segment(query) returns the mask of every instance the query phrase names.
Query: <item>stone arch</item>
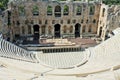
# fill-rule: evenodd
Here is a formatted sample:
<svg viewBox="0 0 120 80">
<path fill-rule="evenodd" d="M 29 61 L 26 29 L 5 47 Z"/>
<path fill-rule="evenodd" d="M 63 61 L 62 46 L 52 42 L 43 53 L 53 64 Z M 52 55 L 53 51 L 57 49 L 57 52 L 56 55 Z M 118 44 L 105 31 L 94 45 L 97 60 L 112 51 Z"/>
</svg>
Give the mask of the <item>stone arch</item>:
<svg viewBox="0 0 120 80">
<path fill-rule="evenodd" d="M 54 11 L 55 17 L 61 17 L 61 6 L 57 5 L 56 7 L 55 5 L 55 10 Z"/>
<path fill-rule="evenodd" d="M 80 34 L 81 24 L 77 23 L 75 26 L 75 37 L 80 37 Z"/>
<path fill-rule="evenodd" d="M 59 24 L 55 24 L 54 27 L 54 36 L 58 38 L 62 35 L 60 34 L 61 32 L 61 25 Z"/>
</svg>

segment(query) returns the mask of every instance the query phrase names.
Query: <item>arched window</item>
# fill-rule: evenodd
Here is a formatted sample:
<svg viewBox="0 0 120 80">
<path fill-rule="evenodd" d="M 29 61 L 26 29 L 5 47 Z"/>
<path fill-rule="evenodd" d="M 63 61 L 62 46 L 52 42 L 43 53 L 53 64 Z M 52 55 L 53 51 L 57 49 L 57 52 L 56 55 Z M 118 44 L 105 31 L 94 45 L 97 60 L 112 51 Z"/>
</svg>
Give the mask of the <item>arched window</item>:
<svg viewBox="0 0 120 80">
<path fill-rule="evenodd" d="M 46 26 L 43 26 L 41 27 L 42 35 L 45 35 L 45 32 Z"/>
<path fill-rule="evenodd" d="M 73 33 L 73 26 L 70 26 L 70 33 Z"/>
<path fill-rule="evenodd" d="M 64 26 L 63 32 L 66 33 L 67 33 L 67 26 Z"/>
<path fill-rule="evenodd" d="M 25 34 L 24 26 L 20 27 L 22 28 L 22 34 Z"/>
<path fill-rule="evenodd" d="M 81 15 L 82 11 L 82 6 L 77 6 L 76 13 L 76 15 Z"/>
<path fill-rule="evenodd" d="M 39 24 L 42 24 L 42 22 L 43 21 L 39 20 Z"/>
<path fill-rule="evenodd" d="M 66 5 L 65 4 L 63 14 L 65 15 L 69 15 L 69 7 Z"/>
<path fill-rule="evenodd" d="M 103 8 L 102 15 L 103 18 L 105 14 L 105 8 Z"/>
<path fill-rule="evenodd" d="M 18 21 L 16 23 L 18 27 L 20 24 L 20 22 Z"/>
<path fill-rule="evenodd" d="M 63 24 L 63 20 L 61 20 L 60 23 Z"/>
<path fill-rule="evenodd" d="M 81 23 L 84 23 L 84 20 L 82 18 Z"/>
<path fill-rule="evenodd" d="M 96 20 L 94 18 L 93 23 L 96 23 Z"/>
<path fill-rule="evenodd" d="M 48 28 L 48 34 L 52 34 L 52 27 L 50 25 Z"/>
<path fill-rule="evenodd" d="M 83 34 L 84 33 L 86 28 L 85 24 L 82 29 Z"/>
<path fill-rule="evenodd" d="M 92 32 L 92 28 L 93 27 L 89 26 L 88 32 Z"/>
<path fill-rule="evenodd" d="M 47 8 L 47 15 L 52 15 L 52 8 L 53 7 L 49 6 Z"/>
<path fill-rule="evenodd" d="M 19 12 L 20 17 L 21 16 L 25 16 L 25 10 L 24 6 L 19 6 L 18 8 Z"/>
<path fill-rule="evenodd" d="M 29 22 L 28 18 L 26 21 L 25 19 L 25 21 L 26 26 Z"/>
<path fill-rule="evenodd" d="M 58 4 L 55 8 L 55 17 L 61 17 L 61 8 Z"/>
<path fill-rule="evenodd" d="M 70 19 L 68 19 L 67 24 L 70 24 L 71 20 L 70 22 Z"/>
<path fill-rule="evenodd" d="M 90 5 L 89 10 L 89 15 L 94 15 L 95 10 L 95 6 L 94 5 Z"/>
<path fill-rule="evenodd" d="M 86 22 L 87 23 L 90 21 L 87 19 Z"/>
<path fill-rule="evenodd" d="M 30 23 L 33 24 L 34 24 L 34 21 L 32 19 Z"/>
<path fill-rule="evenodd" d="M 39 14 L 39 10 L 38 6 L 33 6 L 32 11 L 32 12 L 34 16 L 38 16 Z"/>
<path fill-rule="evenodd" d="M 28 25 L 28 34 L 31 34 L 31 27 L 32 26 Z"/>
</svg>

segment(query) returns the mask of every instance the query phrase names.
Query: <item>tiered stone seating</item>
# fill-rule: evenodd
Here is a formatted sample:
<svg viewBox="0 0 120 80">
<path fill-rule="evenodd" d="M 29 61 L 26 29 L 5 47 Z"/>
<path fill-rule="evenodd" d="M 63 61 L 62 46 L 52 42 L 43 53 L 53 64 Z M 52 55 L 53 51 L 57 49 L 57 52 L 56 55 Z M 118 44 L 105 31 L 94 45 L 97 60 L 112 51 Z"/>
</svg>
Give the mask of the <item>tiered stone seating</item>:
<svg viewBox="0 0 120 80">
<path fill-rule="evenodd" d="M 36 58 L 36 54 L 35 54 L 32 52 L 30 52 L 13 44 L 9 42 L 2 39 L 0 39 L 0 55 L 1 57 L 12 58 L 26 61 L 34 62 L 38 62 L 38 60 Z"/>
<path fill-rule="evenodd" d="M 83 61 L 84 57 L 86 57 L 86 54 L 82 52 L 77 53 L 79 52 L 64 52 L 62 53 L 50 53 L 46 54 L 48 53 L 43 54 L 39 54 L 39 56 L 38 56 L 40 60 L 41 61 L 42 61 L 47 64 L 53 66 L 51 67 L 60 68 L 72 68 L 76 65 L 81 65 L 79 63 Z"/>
<path fill-rule="evenodd" d="M 115 79 L 116 80 L 120 80 L 120 69 L 113 71 Z"/>
<path fill-rule="evenodd" d="M 70 80 L 110 80 L 119 80 L 120 78 L 120 72 L 119 68 L 120 62 L 120 44 L 119 46 L 120 39 L 120 35 L 116 35 L 111 38 L 97 46 L 92 48 L 90 48 L 83 52 L 62 53 L 52 53 L 47 54 L 39 53 L 40 54 L 36 56 L 39 57 L 39 58 L 41 62 L 38 64 L 28 62 L 24 61 L 19 61 L 7 58 L 0 57 L 0 62 L 2 66 L 3 61 L 7 66 L 5 68 L 7 69 L 4 69 L 0 68 L 0 79 L 7 80 L 12 80 L 16 79 L 21 80 L 27 79 L 28 80 L 63 80 L 61 79 Z M 24 48 L 22 51 L 16 47 L 17 46 L 7 44 L 6 42 L 1 40 L 0 43 L 1 46 L 0 47 L 1 56 L 3 55 L 7 57 L 12 57 L 17 58 L 19 57 L 24 60 L 24 58 L 28 60 L 30 59 L 31 61 L 31 57 L 27 57 L 27 55 L 23 58 L 22 58 L 24 55 Z M 50 68 L 43 66 L 42 66 L 44 62 L 45 63 L 52 66 L 54 68 Z M 79 66 L 78 67 L 78 63 L 81 63 L 81 61 L 87 61 L 85 60 L 89 61 Z M 16 56 L 16 52 L 20 52 L 19 51 L 23 54 L 18 54 L 18 56 Z M 67 67 L 75 67 L 71 69 L 64 69 Z M 8 78 L 5 78 L 1 76 L 8 76 Z M 45 76 L 44 76 L 40 76 L 42 72 L 43 75 L 45 74 Z M 24 79 L 20 77 L 23 76 L 25 75 Z M 29 72 L 30 73 L 34 73 L 32 74 L 28 75 Z M 13 51 L 11 48 L 15 48 L 16 50 L 13 49 Z M 57 68 L 63 68 L 61 69 L 55 69 Z M 35 72 L 37 75 L 33 75 Z M 16 75 L 15 73 L 17 72 L 18 74 Z M 10 51 L 7 50 L 11 49 Z M 11 54 L 9 55 L 8 52 L 9 53 Z M 10 56 L 11 55 L 13 55 L 14 56 Z M 5 46 L 6 46 L 6 48 L 4 47 Z M 28 79 L 27 76 L 29 77 Z M 85 76 L 83 77 L 80 76 Z M 26 72 L 27 74 L 25 74 Z M 38 77 L 36 76 L 38 75 Z M 27 54 L 27 51 L 26 52 Z M 12 65 L 14 66 L 11 66 Z M 22 66 L 19 66 L 20 65 Z M 30 67 L 31 66 L 33 67 Z M 53 76 L 50 76 L 51 75 Z M 79 77 L 76 77 L 77 76 Z M 3 45 L 4 44 L 4 46 Z"/>
<path fill-rule="evenodd" d="M 119 52 L 120 50 L 120 45 L 119 44 L 120 40 L 119 36 L 120 38 L 119 34 L 118 37 L 116 34 L 116 36 L 111 38 L 108 40 L 107 40 L 94 48 L 94 51 L 101 53 L 102 54 L 103 52 L 103 54 L 107 53 L 107 54 L 111 53 L 112 54 L 116 52 Z M 100 49 L 101 49 L 101 50 L 100 51 Z M 97 50 L 98 50 L 99 51 L 97 51 Z"/>
<path fill-rule="evenodd" d="M 88 52 L 90 55 L 88 59 L 88 62 L 81 66 L 76 67 L 75 69 L 69 70 L 59 70 L 57 69 L 53 71 L 47 73 L 47 74 L 62 75 L 76 75 L 77 73 L 77 76 L 87 75 L 91 73 L 91 74 L 96 73 L 98 73 L 102 71 L 112 70 L 110 69 L 116 66 L 120 65 L 120 61 L 119 63 L 120 59 L 120 34 L 118 34 L 107 40 L 98 45 L 98 46 L 91 48 L 87 49 L 90 51 Z"/>
</svg>

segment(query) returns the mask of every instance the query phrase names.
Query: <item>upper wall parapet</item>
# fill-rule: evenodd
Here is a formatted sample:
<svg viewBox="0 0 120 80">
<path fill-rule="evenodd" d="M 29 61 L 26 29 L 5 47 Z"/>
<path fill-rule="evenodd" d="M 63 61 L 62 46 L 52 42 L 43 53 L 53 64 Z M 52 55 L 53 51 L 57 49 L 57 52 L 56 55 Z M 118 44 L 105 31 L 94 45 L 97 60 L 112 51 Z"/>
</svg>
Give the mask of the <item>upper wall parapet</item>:
<svg viewBox="0 0 120 80">
<path fill-rule="evenodd" d="M 18 4 L 23 3 L 30 2 L 34 3 L 32 2 L 52 2 L 65 3 L 73 2 L 82 3 L 93 3 L 97 2 L 98 3 L 102 3 L 102 0 L 9 0 L 9 3 L 7 4 L 13 3 Z"/>
</svg>

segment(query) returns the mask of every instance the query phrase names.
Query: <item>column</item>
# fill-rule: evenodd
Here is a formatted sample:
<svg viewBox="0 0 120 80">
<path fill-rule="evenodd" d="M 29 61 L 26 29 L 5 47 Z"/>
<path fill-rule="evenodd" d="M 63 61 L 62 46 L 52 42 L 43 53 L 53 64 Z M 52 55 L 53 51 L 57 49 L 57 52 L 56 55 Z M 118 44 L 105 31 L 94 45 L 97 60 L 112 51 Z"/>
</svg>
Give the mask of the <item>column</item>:
<svg viewBox="0 0 120 80">
<path fill-rule="evenodd" d="M 80 38 L 82 38 L 82 35 L 83 31 L 82 33 L 83 26 L 81 26 L 80 34 Z"/>
<path fill-rule="evenodd" d="M 31 27 L 31 32 L 33 36 L 34 34 L 34 32 L 33 27 Z M 34 25 L 30 25 L 32 26 Z"/>
</svg>

